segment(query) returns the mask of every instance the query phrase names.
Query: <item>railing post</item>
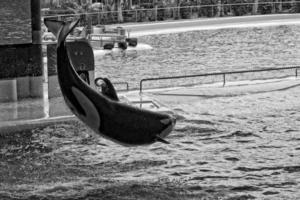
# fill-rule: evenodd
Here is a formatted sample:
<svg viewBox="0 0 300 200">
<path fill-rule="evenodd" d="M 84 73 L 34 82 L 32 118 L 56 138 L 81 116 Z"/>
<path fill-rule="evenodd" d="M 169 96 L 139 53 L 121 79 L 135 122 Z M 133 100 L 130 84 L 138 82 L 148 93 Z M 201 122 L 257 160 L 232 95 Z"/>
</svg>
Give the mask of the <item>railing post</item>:
<svg viewBox="0 0 300 200">
<path fill-rule="evenodd" d="M 143 80 L 141 80 L 140 83 L 140 93 L 142 93 L 142 84 Z"/>
<path fill-rule="evenodd" d="M 174 21 L 176 18 L 176 10 L 173 6 L 172 9 L 172 15 Z"/>
<path fill-rule="evenodd" d="M 296 79 L 298 76 L 298 69 L 296 67 L 295 72 Z"/>
<path fill-rule="evenodd" d="M 138 13 L 137 9 L 135 9 L 136 21 L 137 23 L 138 21 Z"/>
<path fill-rule="evenodd" d="M 225 86 L 226 82 L 226 77 L 224 72 L 223 74 L 223 88 Z"/>
</svg>

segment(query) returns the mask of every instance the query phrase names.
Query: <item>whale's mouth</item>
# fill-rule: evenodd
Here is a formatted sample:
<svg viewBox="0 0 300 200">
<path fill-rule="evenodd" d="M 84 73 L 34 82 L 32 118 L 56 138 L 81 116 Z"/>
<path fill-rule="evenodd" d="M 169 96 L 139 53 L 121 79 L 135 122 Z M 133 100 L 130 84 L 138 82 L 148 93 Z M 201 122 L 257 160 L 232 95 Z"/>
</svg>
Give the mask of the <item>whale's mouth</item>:
<svg viewBox="0 0 300 200">
<path fill-rule="evenodd" d="M 167 137 L 170 134 L 174 127 L 176 123 L 176 118 L 172 117 L 168 120 L 170 120 L 168 125 L 160 134 L 156 135 L 156 141 L 161 142 L 167 144 L 171 144 L 163 138 Z"/>
</svg>

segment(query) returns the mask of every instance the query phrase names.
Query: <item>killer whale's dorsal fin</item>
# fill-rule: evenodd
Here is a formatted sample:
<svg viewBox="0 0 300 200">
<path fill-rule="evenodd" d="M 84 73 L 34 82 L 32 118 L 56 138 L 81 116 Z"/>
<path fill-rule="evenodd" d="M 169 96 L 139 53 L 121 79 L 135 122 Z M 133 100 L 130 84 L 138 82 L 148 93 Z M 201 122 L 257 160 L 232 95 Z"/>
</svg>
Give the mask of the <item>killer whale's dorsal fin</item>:
<svg viewBox="0 0 300 200">
<path fill-rule="evenodd" d="M 79 19 L 71 22 L 67 22 L 55 20 L 50 19 L 46 18 L 44 19 L 44 23 L 51 32 L 56 36 L 57 40 L 57 46 L 60 46 L 63 41 L 65 41 L 66 38 L 71 31 L 75 28 L 79 21 Z"/>
</svg>

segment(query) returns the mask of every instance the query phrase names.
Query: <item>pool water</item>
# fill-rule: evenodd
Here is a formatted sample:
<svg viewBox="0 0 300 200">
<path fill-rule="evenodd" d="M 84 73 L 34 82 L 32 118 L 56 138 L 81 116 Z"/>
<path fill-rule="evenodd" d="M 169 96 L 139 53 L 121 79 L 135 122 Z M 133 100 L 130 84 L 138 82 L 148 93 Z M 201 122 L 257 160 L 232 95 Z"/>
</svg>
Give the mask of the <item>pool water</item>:
<svg viewBox="0 0 300 200">
<path fill-rule="evenodd" d="M 135 89 L 139 88 L 139 81 L 144 78 L 166 76 L 187 75 L 200 74 L 210 72 L 245 70 L 278 67 L 294 66 L 299 65 L 300 59 L 300 26 L 279 26 L 259 28 L 224 29 L 197 31 L 182 33 L 160 35 L 144 36 L 139 39 L 139 43 L 148 44 L 153 48 L 135 52 L 130 51 L 117 54 L 112 54 L 102 57 L 96 58 L 96 76 L 104 76 L 109 78 L 114 82 L 128 82 L 131 89 Z M 198 78 L 192 79 L 187 79 L 169 80 L 158 82 L 150 82 L 145 87 L 164 87 L 216 81 L 221 81 L 220 77 Z M 228 76 L 229 81 L 279 77 L 287 75 L 293 75 L 295 71 L 278 72 L 237 75 Z"/>
<path fill-rule="evenodd" d="M 13 135 L 0 136 L 0 199 L 232 199 L 298 199 L 300 195 L 300 103 L 300 87 L 296 85 L 278 90 L 263 91 L 248 90 L 252 86 L 239 86 L 244 93 L 233 93 L 238 89 L 226 86 L 219 96 L 200 95 L 194 97 L 154 96 L 172 109 L 177 119 L 176 128 L 167 139 L 171 144 L 156 143 L 150 146 L 127 148 L 98 137 L 92 136 L 91 131 L 78 121 L 58 124 L 20 132 Z M 104 75 L 115 81 L 128 81 L 133 88 L 137 87 L 139 79 L 150 76 L 173 75 L 244 69 L 297 65 L 300 45 L 299 26 L 280 26 L 249 29 L 228 29 L 142 37 L 140 40 L 153 46 L 152 50 L 134 54 L 108 55 L 97 61 L 97 75 Z M 177 85 L 188 84 L 187 80 L 171 83 Z M 252 74 L 240 79 L 261 78 Z M 290 72 L 281 72 L 275 76 L 286 76 Z M 275 74 L 264 74 L 264 78 L 270 76 Z M 147 87 L 160 87 L 160 85 L 150 85 Z"/>
</svg>

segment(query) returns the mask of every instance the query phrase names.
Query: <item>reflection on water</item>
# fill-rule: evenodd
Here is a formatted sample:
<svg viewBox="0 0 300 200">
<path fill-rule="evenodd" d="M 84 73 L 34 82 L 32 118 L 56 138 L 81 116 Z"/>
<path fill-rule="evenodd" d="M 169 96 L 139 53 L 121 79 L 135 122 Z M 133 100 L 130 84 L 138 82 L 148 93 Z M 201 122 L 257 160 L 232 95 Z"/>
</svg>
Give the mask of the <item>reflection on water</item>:
<svg viewBox="0 0 300 200">
<path fill-rule="evenodd" d="M 20 132 L 14 135 L 0 136 L 0 199 L 202 199 L 297 199 L 300 195 L 300 143 L 300 106 L 299 102 L 300 94 L 299 87 L 291 87 L 284 90 L 257 93 L 206 97 L 199 96 L 191 101 L 187 98 L 181 99 L 164 98 L 163 102 L 176 113 L 177 121 L 175 130 L 168 138 L 170 145 L 158 143 L 150 146 L 130 148 L 123 147 L 99 137 L 90 136 L 91 131 L 79 122 L 64 123 Z M 147 75 L 161 75 L 163 70 L 171 74 L 185 72 L 189 74 L 201 70 L 206 71 L 223 70 L 218 64 L 223 60 L 226 70 L 254 66 L 256 59 L 242 57 L 250 53 L 250 49 L 263 49 L 252 54 L 266 55 L 264 50 L 271 48 L 263 38 L 266 32 L 272 30 L 275 36 L 271 42 L 274 48 L 277 44 L 281 47 L 273 49 L 278 55 L 270 55 L 269 60 L 257 56 L 258 61 L 264 63 L 255 67 L 262 67 L 283 64 L 292 65 L 297 63 L 298 43 L 298 27 L 254 29 L 255 36 L 246 36 L 253 39 L 253 43 L 247 44 L 243 42 L 245 30 L 205 31 L 198 33 L 177 34 L 165 36 L 160 40 L 158 36 L 148 36 L 142 39 L 154 42 L 155 49 L 143 55 L 138 54 L 134 59 L 127 57 L 104 58 L 98 73 L 105 73 L 117 81 L 121 77 L 134 83 L 137 79 Z M 202 46 L 197 45 L 191 46 L 188 37 L 201 42 Z M 175 48 L 174 38 L 180 38 L 184 41 Z M 241 39 L 238 44 L 230 38 L 232 34 Z M 204 52 L 200 57 L 195 48 Z M 184 68 L 188 62 L 194 63 Z M 149 70 L 150 63 L 154 70 Z M 253 48 L 254 42 L 258 47 Z M 228 38 L 225 44 L 224 37 Z"/>
</svg>

